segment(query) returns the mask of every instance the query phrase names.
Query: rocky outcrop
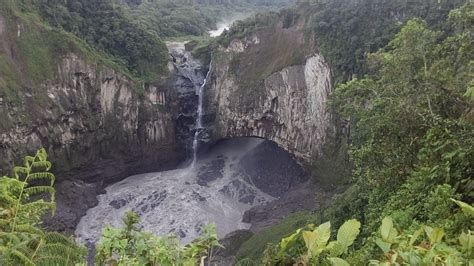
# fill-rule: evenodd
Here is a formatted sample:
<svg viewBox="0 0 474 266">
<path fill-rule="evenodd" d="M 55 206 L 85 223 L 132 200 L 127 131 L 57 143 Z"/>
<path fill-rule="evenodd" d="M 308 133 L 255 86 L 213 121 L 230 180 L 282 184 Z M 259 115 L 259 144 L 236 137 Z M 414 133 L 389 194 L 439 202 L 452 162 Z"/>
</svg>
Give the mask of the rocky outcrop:
<svg viewBox="0 0 474 266">
<path fill-rule="evenodd" d="M 40 38 L 54 34 L 39 25 L 30 24 L 17 17 L 5 17 L 0 15 L 0 59 L 1 63 L 0 92 L 0 173 L 8 174 L 13 165 L 21 164 L 23 156 L 34 153 L 40 146 L 46 148 L 54 166 L 52 170 L 57 177 L 57 214 L 54 220 L 46 223 L 56 230 L 72 230 L 88 208 L 95 204 L 95 197 L 103 186 L 133 174 L 160 170 L 174 167 L 185 155 L 176 139 L 176 119 L 175 114 L 179 112 L 176 93 L 172 88 L 172 79 L 166 75 L 158 82 L 147 84 L 137 82 L 112 65 L 86 52 L 67 36 L 54 33 L 57 38 L 47 43 L 41 41 L 39 51 L 48 51 L 54 47 L 62 47 L 60 51 L 38 55 L 30 54 L 17 43 L 24 42 L 24 38 Z M 42 66 L 34 59 L 40 59 L 51 64 Z M 48 76 L 32 75 L 45 72 Z M 67 43 L 61 45 L 57 43 L 62 41 Z M 40 71 L 44 67 L 49 71 Z"/>
<path fill-rule="evenodd" d="M 281 23 L 272 27 L 259 30 L 242 39 L 235 39 L 226 47 L 220 47 L 213 56 L 212 82 L 207 91 L 207 121 L 214 127 L 213 134 L 214 139 L 242 136 L 255 136 L 271 140 L 295 156 L 301 163 L 306 164 L 313 158 L 321 155 L 323 145 L 334 130 L 331 114 L 327 107 L 328 97 L 331 90 L 331 73 L 330 68 L 324 57 L 319 53 L 313 41 L 304 36 L 299 23 L 285 29 Z"/>
<path fill-rule="evenodd" d="M 35 116 L 30 115 L 30 123 L 18 122 L 8 130 L 0 131 L 0 144 L 3 172 L 24 155 L 30 154 L 40 147 L 46 148 L 54 165 L 53 171 L 58 177 L 57 187 L 58 193 L 58 215 L 54 220 L 54 230 L 72 230 L 82 214 L 95 203 L 95 195 L 104 185 L 121 179 L 132 174 L 159 170 L 173 166 L 184 156 L 179 152 L 176 140 L 172 91 L 164 85 L 147 85 L 141 88 L 125 75 L 117 71 L 84 61 L 78 55 L 68 54 L 57 65 L 57 79 L 46 81 L 42 86 L 43 92 L 34 91 L 21 95 L 21 100 L 25 107 L 25 112 L 36 112 Z M 8 114 L 13 122 L 24 113 L 16 108 L 11 108 Z M 38 101 L 38 97 L 43 97 L 42 101 Z"/>
</svg>

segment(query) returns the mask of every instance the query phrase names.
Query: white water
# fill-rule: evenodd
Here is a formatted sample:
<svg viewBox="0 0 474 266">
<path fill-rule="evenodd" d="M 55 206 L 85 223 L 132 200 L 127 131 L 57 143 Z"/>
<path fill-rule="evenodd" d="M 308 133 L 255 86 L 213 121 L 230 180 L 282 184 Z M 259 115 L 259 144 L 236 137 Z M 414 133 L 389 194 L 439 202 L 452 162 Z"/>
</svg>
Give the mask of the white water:
<svg viewBox="0 0 474 266">
<path fill-rule="evenodd" d="M 233 23 L 231 22 L 221 22 L 217 24 L 217 28 L 216 30 L 212 30 L 208 32 L 211 37 L 217 37 L 221 35 L 225 30 L 229 30 L 230 26 Z"/>
<path fill-rule="evenodd" d="M 122 218 L 128 210 L 133 210 L 141 215 L 143 229 L 159 235 L 174 233 L 181 239 L 182 243 L 188 243 L 200 234 L 202 226 L 211 222 L 216 223 L 219 237 L 224 237 L 227 233 L 240 229 L 247 229 L 249 225 L 241 222 L 244 212 L 254 206 L 263 204 L 275 199 L 245 181 L 238 162 L 263 141 L 259 139 L 247 138 L 227 140 L 217 145 L 204 157 L 197 160 L 194 168 L 189 168 L 132 176 L 122 181 L 107 187 L 105 194 L 98 196 L 98 205 L 87 212 L 78 225 L 75 232 L 78 241 L 82 243 L 96 243 L 105 225 L 122 226 Z M 221 177 L 206 183 L 202 183 L 203 178 L 212 178 Z"/>
<path fill-rule="evenodd" d="M 193 156 L 191 165 L 191 169 L 195 168 L 195 164 L 197 159 L 197 155 L 200 137 L 201 132 L 203 128 L 202 122 L 203 110 L 203 95 L 204 89 L 207 83 L 207 81 L 211 72 L 212 66 L 212 60 L 211 60 L 208 71 L 201 86 L 197 87 L 198 103 L 197 113 L 196 116 L 197 116 L 196 121 L 196 127 L 194 136 L 193 141 Z"/>
</svg>

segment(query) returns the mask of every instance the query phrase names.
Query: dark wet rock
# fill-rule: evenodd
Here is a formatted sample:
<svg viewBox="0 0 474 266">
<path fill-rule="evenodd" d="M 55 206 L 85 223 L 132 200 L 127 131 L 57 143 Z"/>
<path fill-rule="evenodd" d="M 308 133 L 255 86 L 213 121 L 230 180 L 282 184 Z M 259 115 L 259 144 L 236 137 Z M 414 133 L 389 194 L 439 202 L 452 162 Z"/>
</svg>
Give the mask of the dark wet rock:
<svg viewBox="0 0 474 266">
<path fill-rule="evenodd" d="M 245 212 L 243 218 L 243 222 L 251 223 L 250 231 L 257 232 L 265 229 L 276 223 L 285 217 L 293 213 L 303 211 L 312 211 L 320 209 L 323 206 L 333 197 L 334 192 L 325 190 L 318 185 L 311 181 L 307 181 L 306 183 L 300 184 L 292 188 L 287 194 L 276 200 L 265 205 L 256 206 Z"/>
<path fill-rule="evenodd" d="M 252 208 L 244 213 L 242 220 L 242 222 L 247 223 L 256 223 L 264 221 L 268 219 L 269 213 L 268 215 L 268 210 L 260 208 Z"/>
<path fill-rule="evenodd" d="M 177 235 L 182 238 L 186 237 L 186 233 L 181 229 L 180 228 L 177 232 Z"/>
<path fill-rule="evenodd" d="M 56 214 L 54 217 L 50 216 L 45 217 L 46 223 L 46 229 L 56 231 L 59 229 L 68 232 L 73 232 L 81 217 L 79 214 L 85 214 L 88 209 L 95 206 L 97 203 L 96 195 L 103 192 L 98 184 L 89 184 L 79 180 L 75 181 L 65 180 L 56 184 L 56 197 L 60 199 L 56 203 Z M 71 205 L 73 201 L 75 205 Z"/>
<path fill-rule="evenodd" d="M 273 142 L 266 141 L 262 143 L 248 155 L 243 158 L 239 163 L 239 168 L 243 169 L 246 181 L 254 185 L 262 191 L 274 197 L 280 197 L 286 193 L 290 188 L 309 179 L 309 176 L 303 169 L 287 152 L 281 149 Z"/>
<path fill-rule="evenodd" d="M 197 178 L 197 184 L 201 185 L 202 186 L 207 186 L 210 182 L 214 181 L 223 177 L 223 169 L 225 165 L 225 161 L 224 158 L 218 158 L 214 160 L 213 160 L 208 164 L 200 169 Z"/>
<path fill-rule="evenodd" d="M 124 206 L 128 203 L 125 199 L 114 199 L 116 200 L 112 200 L 109 204 L 111 206 L 115 208 L 115 209 L 119 209 Z"/>
<path fill-rule="evenodd" d="M 142 214 L 153 210 L 157 207 L 167 198 L 168 194 L 169 193 L 165 190 L 161 191 L 156 191 L 148 196 L 144 201 L 139 203 L 134 210 L 135 211 Z"/>
<path fill-rule="evenodd" d="M 166 199 L 168 195 L 168 191 L 165 190 L 160 192 L 157 191 L 155 192 L 151 195 L 153 199 L 154 203 L 160 203 Z"/>
<path fill-rule="evenodd" d="M 206 201 L 206 198 L 202 196 L 198 193 L 195 191 L 193 191 L 193 198 L 200 201 Z"/>
<path fill-rule="evenodd" d="M 239 199 L 239 202 L 247 204 L 253 204 L 254 200 L 255 200 L 255 196 L 253 195 L 249 195 L 247 196 L 246 196 L 242 198 Z"/>
<path fill-rule="evenodd" d="M 186 232 L 182 229 L 179 229 L 175 230 L 168 231 L 170 232 L 168 233 L 173 234 L 180 238 L 185 238 L 186 236 Z"/>
<path fill-rule="evenodd" d="M 239 202 L 250 204 L 253 204 L 255 199 L 256 191 L 247 185 L 244 181 L 238 180 L 233 180 L 233 181 L 226 185 L 221 189 L 218 191 L 229 197 L 238 199 Z"/>
</svg>

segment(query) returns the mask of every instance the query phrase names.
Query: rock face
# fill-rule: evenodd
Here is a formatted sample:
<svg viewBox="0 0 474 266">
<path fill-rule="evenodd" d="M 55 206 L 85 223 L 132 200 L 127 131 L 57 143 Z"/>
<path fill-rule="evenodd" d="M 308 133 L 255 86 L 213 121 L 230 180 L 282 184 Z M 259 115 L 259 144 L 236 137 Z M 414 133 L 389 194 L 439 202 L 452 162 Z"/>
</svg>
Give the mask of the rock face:
<svg viewBox="0 0 474 266">
<path fill-rule="evenodd" d="M 206 67 L 202 65 L 199 61 L 194 59 L 189 51 L 186 51 L 185 44 L 182 42 L 167 42 L 168 47 L 172 62 L 171 64 L 174 75 L 172 75 L 172 87 L 177 96 L 177 113 L 175 114 L 176 120 L 176 129 L 177 139 L 180 146 L 185 148 L 187 156 L 191 157 L 193 153 L 193 139 L 196 132 L 196 127 L 198 103 L 198 96 L 197 91 L 203 83 L 207 72 Z"/>
<path fill-rule="evenodd" d="M 158 170 L 174 166 L 183 155 L 179 152 L 176 140 L 173 99 L 172 91 L 163 86 L 147 85 L 143 88 L 138 88 L 128 77 L 114 70 L 87 63 L 74 54 L 69 54 L 57 65 L 58 73 L 56 79 L 47 81 L 43 85 L 47 97 L 41 105 L 37 101 L 37 94 L 23 94 L 22 101 L 39 114 L 28 124 L 18 123 L 8 130 L 3 130 L 0 134 L 0 148 L 4 173 L 10 166 L 8 162 L 18 162 L 18 159 L 40 147 L 46 148 L 55 167 L 52 171 L 58 176 L 58 213 L 59 217 L 55 217 L 59 224 L 55 224 L 54 229 L 59 230 L 72 229 L 79 218 L 77 210 L 84 211 L 95 203 L 95 191 L 104 185 L 121 179 L 132 174 Z M 9 113 L 12 121 L 22 113 L 13 108 Z M 76 201 L 85 203 L 78 205 Z M 63 187 L 67 193 L 62 193 Z"/>
<path fill-rule="evenodd" d="M 322 153 L 322 146 L 334 129 L 330 111 L 327 106 L 328 96 L 331 90 L 331 75 L 329 66 L 312 41 L 304 37 L 299 23 L 285 29 L 281 23 L 272 27 L 259 30 L 243 39 L 233 39 L 227 48 L 220 47 L 213 57 L 212 83 L 207 90 L 207 115 L 209 124 L 214 127 L 213 138 L 216 139 L 243 136 L 255 136 L 271 140 L 295 156 L 301 163 L 305 164 Z"/>
</svg>

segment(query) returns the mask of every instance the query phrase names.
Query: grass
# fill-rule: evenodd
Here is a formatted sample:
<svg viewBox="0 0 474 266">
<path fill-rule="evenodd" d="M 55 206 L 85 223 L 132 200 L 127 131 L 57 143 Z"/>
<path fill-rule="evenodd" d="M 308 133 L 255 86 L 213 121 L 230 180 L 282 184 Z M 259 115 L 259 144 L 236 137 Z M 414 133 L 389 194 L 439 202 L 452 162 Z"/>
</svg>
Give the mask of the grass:
<svg viewBox="0 0 474 266">
<path fill-rule="evenodd" d="M 255 234 L 248 240 L 244 242 L 238 251 L 237 256 L 237 260 L 245 258 L 251 259 L 253 261 L 258 261 L 266 248 L 267 244 L 272 243 L 278 243 L 282 238 L 287 236 L 293 233 L 297 229 L 302 227 L 309 223 L 314 223 L 317 219 L 317 215 L 309 212 L 299 212 L 290 215 L 271 227 Z"/>
<path fill-rule="evenodd" d="M 39 30 L 34 27 L 26 29 L 17 40 L 16 44 L 21 54 L 27 68 L 27 74 L 28 76 L 35 86 L 40 85 L 42 81 L 53 78 L 55 73 L 55 69 L 58 53 L 61 49 L 57 48 L 62 48 L 63 42 L 57 42 L 58 36 L 57 36 L 51 32 Z"/>
<path fill-rule="evenodd" d="M 17 92 L 20 86 L 20 82 L 18 76 L 13 70 L 13 68 L 9 62 L 4 55 L 0 54 L 0 96 L 4 98 L 4 101 L 13 102 L 18 102 L 19 98 Z"/>
</svg>

